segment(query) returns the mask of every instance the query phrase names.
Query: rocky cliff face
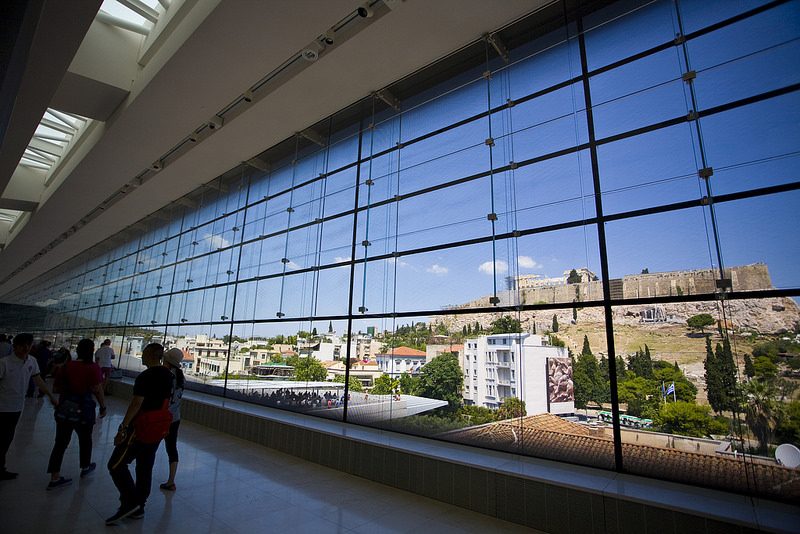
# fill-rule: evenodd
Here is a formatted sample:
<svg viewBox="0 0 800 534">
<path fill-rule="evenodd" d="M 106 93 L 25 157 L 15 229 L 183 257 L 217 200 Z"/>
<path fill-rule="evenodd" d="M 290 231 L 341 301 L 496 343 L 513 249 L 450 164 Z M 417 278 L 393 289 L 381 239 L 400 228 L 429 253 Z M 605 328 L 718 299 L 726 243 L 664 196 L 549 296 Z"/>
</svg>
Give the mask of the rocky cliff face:
<svg viewBox="0 0 800 534">
<path fill-rule="evenodd" d="M 796 325 L 800 325 L 800 309 L 794 299 L 783 297 L 775 298 L 725 301 L 723 310 L 723 303 L 716 301 L 708 301 L 688 303 L 674 303 L 655 306 L 617 306 L 612 309 L 614 324 L 638 325 L 681 324 L 685 325 L 688 318 L 701 313 L 707 313 L 718 320 L 725 320 L 728 327 L 740 332 L 749 331 L 767 334 L 778 334 L 794 330 Z M 572 309 L 562 310 L 548 310 L 526 311 L 519 313 L 523 329 L 531 332 L 535 321 L 537 332 L 543 332 L 551 328 L 553 314 L 561 325 L 569 325 L 573 318 Z M 436 323 L 442 322 L 451 332 L 459 331 L 466 325 L 474 326 L 477 321 L 486 329 L 497 318 L 499 314 L 483 313 L 484 314 L 446 315 L 432 319 Z M 584 308 L 577 311 L 578 322 L 604 322 L 603 308 Z M 666 321 L 650 323 L 642 319 L 646 311 L 660 308 Z M 464 308 L 486 306 L 488 297 L 463 306 Z"/>
</svg>

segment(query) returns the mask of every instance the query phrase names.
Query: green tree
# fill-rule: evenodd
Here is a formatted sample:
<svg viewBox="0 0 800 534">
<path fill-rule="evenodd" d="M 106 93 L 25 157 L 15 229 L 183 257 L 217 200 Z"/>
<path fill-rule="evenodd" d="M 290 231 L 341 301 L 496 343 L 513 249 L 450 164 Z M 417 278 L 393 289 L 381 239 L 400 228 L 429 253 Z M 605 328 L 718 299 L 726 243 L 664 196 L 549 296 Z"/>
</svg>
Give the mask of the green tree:
<svg viewBox="0 0 800 534">
<path fill-rule="evenodd" d="M 370 392 L 377 395 L 389 395 L 393 393 L 398 385 L 399 381 L 391 378 L 388 374 L 382 374 L 374 380 L 373 386 Z"/>
<path fill-rule="evenodd" d="M 490 330 L 491 335 L 492 334 L 517 333 L 522 331 L 520 321 L 512 316 L 506 315 L 500 317 L 491 323 Z"/>
<path fill-rule="evenodd" d="M 607 381 L 602 375 L 597 358 L 590 351 L 587 353 L 582 353 L 578 356 L 577 360 L 573 360 L 573 378 L 575 401 L 576 408 L 586 409 L 588 401 L 594 402 L 599 404 L 606 401 Z"/>
<path fill-rule="evenodd" d="M 364 392 L 363 383 L 354 376 L 349 376 L 349 392 Z M 336 375 L 333 381 L 339 383 L 345 383 L 345 375 Z"/>
<path fill-rule="evenodd" d="M 776 425 L 775 434 L 778 442 L 785 443 L 791 443 L 797 446 L 800 445 L 800 400 L 795 400 L 785 405 Z"/>
<path fill-rule="evenodd" d="M 717 433 L 720 428 L 710 414 L 710 409 L 706 406 L 702 406 L 692 403 L 680 401 L 662 405 L 654 419 L 654 423 L 662 432 L 697 437 L 706 437 L 713 433 Z M 723 428 L 723 433 L 727 430 Z"/>
<path fill-rule="evenodd" d="M 324 381 L 327 375 L 327 370 L 314 356 L 309 356 L 304 358 L 297 358 L 297 362 L 294 369 L 295 375 L 295 379 L 299 381 Z"/>
<path fill-rule="evenodd" d="M 467 327 L 465 324 L 462 328 L 462 336 L 466 337 L 468 334 Z"/>
<path fill-rule="evenodd" d="M 641 274 L 649 274 L 649 268 L 646 267 L 641 270 Z"/>
<path fill-rule="evenodd" d="M 447 410 L 453 412 L 457 410 L 462 402 L 463 375 L 456 355 L 452 353 L 443 353 L 433 359 L 423 367 L 419 379 L 419 395 L 426 397 L 447 401 L 448 405 Z"/>
<path fill-rule="evenodd" d="M 551 328 L 553 332 L 557 332 L 559 331 L 559 327 L 557 317 L 554 313 L 552 321 L 552 328 Z"/>
<path fill-rule="evenodd" d="M 777 365 L 767 356 L 758 356 L 752 363 L 753 376 L 764 379 L 771 379 L 777 377 L 778 371 Z"/>
<path fill-rule="evenodd" d="M 653 374 L 653 363 L 650 354 L 649 347 L 645 346 L 645 350 L 639 349 L 635 354 L 630 356 L 628 360 L 628 369 L 638 376 L 646 378 L 652 378 Z"/>
<path fill-rule="evenodd" d="M 667 387 L 674 382 L 675 386 L 675 396 L 678 401 L 691 402 L 695 402 L 697 391 L 696 386 L 690 381 L 686 377 L 680 369 L 676 369 L 675 366 L 662 361 L 653 361 L 653 385 L 660 390 L 662 383 Z"/>
<path fill-rule="evenodd" d="M 398 383 L 401 393 L 409 395 L 417 395 L 419 389 L 419 385 L 420 381 L 418 377 L 410 375 L 409 373 L 404 373 L 398 378 Z"/>
<path fill-rule="evenodd" d="M 717 344 L 715 352 L 717 371 L 719 374 L 719 383 L 722 389 L 723 410 L 738 411 L 739 404 L 738 400 L 737 377 L 737 368 L 733 358 L 731 347 L 728 338 L 724 338 L 722 344 Z"/>
<path fill-rule="evenodd" d="M 706 357 L 704 363 L 707 398 L 712 409 L 717 413 L 721 413 L 726 407 L 723 382 L 717 359 L 717 354 L 712 348 L 710 338 L 706 336 Z"/>
<path fill-rule="evenodd" d="M 659 403 L 661 402 L 660 393 L 660 384 L 658 385 L 653 381 L 640 376 L 631 376 L 618 384 L 618 395 L 620 402 L 626 403 L 628 407 L 627 414 L 637 417 L 648 417 L 652 418 L 658 410 Z"/>
<path fill-rule="evenodd" d="M 584 335 L 583 344 L 581 354 L 593 354 L 591 350 L 587 335 Z"/>
<path fill-rule="evenodd" d="M 527 415 L 525 402 L 515 397 L 506 397 L 497 412 L 497 420 L 505 420 L 515 418 L 523 417 Z"/>
<path fill-rule="evenodd" d="M 333 330 L 332 321 L 329 321 L 328 332 L 329 334 L 333 333 Z"/>
<path fill-rule="evenodd" d="M 496 421 L 497 419 L 497 411 L 482 406 L 472 405 L 464 405 L 460 410 L 460 415 L 469 426 L 473 426 L 480 425 Z"/>
<path fill-rule="evenodd" d="M 572 269 L 569 274 L 567 278 L 567 283 L 570 284 L 580 283 L 582 279 L 580 275 L 577 273 L 576 269 Z"/>
<path fill-rule="evenodd" d="M 753 361 L 749 354 L 744 354 L 744 371 L 745 375 L 749 378 L 753 378 L 755 375 L 755 370 L 754 366 Z"/>
<path fill-rule="evenodd" d="M 691 329 L 695 330 L 699 329 L 701 333 L 705 333 L 703 328 L 713 325 L 715 321 L 713 317 L 709 314 L 704 313 L 695 315 L 687 319 L 687 324 Z"/>
<path fill-rule="evenodd" d="M 754 378 L 743 385 L 743 390 L 745 403 L 745 419 L 750 430 L 759 443 L 759 453 L 766 453 L 779 417 L 780 404 L 777 400 L 779 393 L 774 381 Z"/>
</svg>

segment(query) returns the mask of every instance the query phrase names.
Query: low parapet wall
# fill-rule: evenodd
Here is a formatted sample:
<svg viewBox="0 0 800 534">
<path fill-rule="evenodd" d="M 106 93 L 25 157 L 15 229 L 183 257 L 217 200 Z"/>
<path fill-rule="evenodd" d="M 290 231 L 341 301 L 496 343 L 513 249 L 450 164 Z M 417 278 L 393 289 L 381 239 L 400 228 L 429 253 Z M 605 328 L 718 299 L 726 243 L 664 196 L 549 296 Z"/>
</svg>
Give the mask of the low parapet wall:
<svg viewBox="0 0 800 534">
<path fill-rule="evenodd" d="M 188 391 L 182 401 L 182 419 L 337 470 L 542 531 L 564 533 L 607 532 L 714 532 L 741 533 L 759 530 L 793 533 L 800 522 L 800 511 L 795 507 L 772 502 L 763 502 L 739 495 L 495 451 L 482 452 L 472 447 L 405 435 L 267 408 Z M 131 382 L 111 381 L 111 394 L 128 399 L 132 394 Z"/>
</svg>

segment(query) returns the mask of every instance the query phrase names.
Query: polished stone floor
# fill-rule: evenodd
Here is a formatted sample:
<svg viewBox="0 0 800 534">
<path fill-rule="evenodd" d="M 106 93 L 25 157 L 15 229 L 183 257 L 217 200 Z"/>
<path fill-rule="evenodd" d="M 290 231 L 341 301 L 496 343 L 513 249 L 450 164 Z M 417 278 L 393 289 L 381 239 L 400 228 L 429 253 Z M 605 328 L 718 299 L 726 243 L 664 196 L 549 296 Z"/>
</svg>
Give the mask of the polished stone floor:
<svg viewBox="0 0 800 534">
<path fill-rule="evenodd" d="M 8 469 L 21 474 L 16 481 L 0 481 L 0 533 L 77 533 L 113 530 L 121 532 L 220 533 L 324 533 L 328 532 L 389 533 L 401 532 L 452 533 L 532 532 L 523 527 L 333 470 L 184 421 L 181 425 L 179 437 L 180 460 L 176 492 L 163 492 L 157 485 L 167 479 L 167 457 L 162 445 L 158 453 L 154 470 L 153 488 L 143 520 L 127 519 L 120 526 L 106 527 L 103 520 L 117 511 L 118 496 L 105 467 L 112 448 L 113 435 L 121 420 L 126 405 L 118 399 L 109 398 L 109 415 L 95 426 L 93 459 L 99 468 L 83 479 L 79 478 L 77 437 L 73 436 L 62 467 L 62 476 L 73 478 L 72 484 L 52 491 L 45 491 L 50 476 L 45 471 L 55 432 L 51 406 L 46 400 L 28 399 L 8 456 Z"/>
</svg>

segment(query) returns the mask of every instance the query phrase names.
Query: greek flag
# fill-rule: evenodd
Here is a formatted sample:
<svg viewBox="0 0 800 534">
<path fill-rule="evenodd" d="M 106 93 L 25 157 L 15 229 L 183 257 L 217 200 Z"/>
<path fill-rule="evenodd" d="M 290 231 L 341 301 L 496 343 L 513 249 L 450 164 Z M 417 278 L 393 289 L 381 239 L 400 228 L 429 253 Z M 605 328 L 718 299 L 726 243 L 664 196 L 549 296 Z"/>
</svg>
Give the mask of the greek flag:
<svg viewBox="0 0 800 534">
<path fill-rule="evenodd" d="M 673 381 L 672 384 L 667 388 L 666 393 L 665 395 L 674 394 L 675 392 L 675 386 Z"/>
</svg>

